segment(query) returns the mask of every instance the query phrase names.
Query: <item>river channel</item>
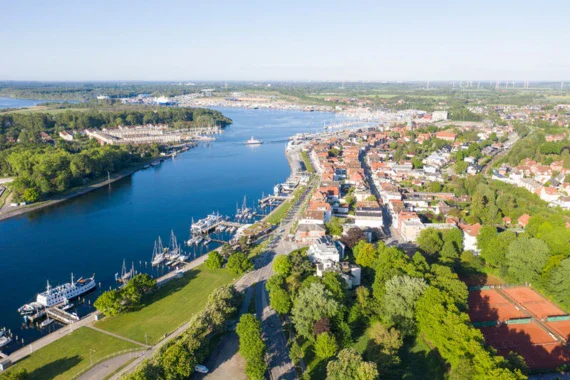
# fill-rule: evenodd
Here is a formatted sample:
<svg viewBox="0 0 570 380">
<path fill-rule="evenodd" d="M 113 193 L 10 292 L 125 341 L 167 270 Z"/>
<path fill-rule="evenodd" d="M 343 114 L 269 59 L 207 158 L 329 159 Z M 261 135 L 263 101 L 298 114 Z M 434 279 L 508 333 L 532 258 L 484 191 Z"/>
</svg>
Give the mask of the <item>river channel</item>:
<svg viewBox="0 0 570 380">
<path fill-rule="evenodd" d="M 100 292 L 116 285 L 113 275 L 120 271 L 124 259 L 129 267 L 134 263 L 136 271 L 148 271 L 154 242 L 160 236 L 166 245 L 172 229 L 180 242 L 188 239 L 191 220 L 199 220 L 214 211 L 227 215 L 235 215 L 236 204 L 242 205 L 245 196 L 250 207 L 264 193 L 271 194 L 274 185 L 285 180 L 291 174 L 284 152 L 288 137 L 300 132 L 314 132 L 325 123 L 341 119 L 331 113 L 273 110 L 221 109 L 233 122 L 215 142 L 199 146 L 157 166 L 145 169 L 105 187 L 55 206 L 0 222 L 0 328 L 7 327 L 19 339 L 3 349 L 5 353 L 11 352 L 32 341 L 58 327 L 56 323 L 42 330 L 34 326 L 24 325 L 22 318 L 17 312 L 18 307 L 35 299 L 37 293 L 44 290 L 48 279 L 52 286 L 69 281 L 71 272 L 77 277 L 95 275 L 100 288 L 92 293 L 77 311 L 80 316 L 89 312 L 91 304 Z M 252 136 L 263 141 L 263 145 L 253 147 L 243 145 Z M 212 244 L 192 252 L 195 256 L 205 253 L 216 246 Z"/>
</svg>

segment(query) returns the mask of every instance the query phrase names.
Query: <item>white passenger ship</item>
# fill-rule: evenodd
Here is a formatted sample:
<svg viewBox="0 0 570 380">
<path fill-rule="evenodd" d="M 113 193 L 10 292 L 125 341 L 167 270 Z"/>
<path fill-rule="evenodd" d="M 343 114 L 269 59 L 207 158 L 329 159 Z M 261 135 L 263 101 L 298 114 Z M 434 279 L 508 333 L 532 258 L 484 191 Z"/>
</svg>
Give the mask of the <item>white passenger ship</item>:
<svg viewBox="0 0 570 380">
<path fill-rule="evenodd" d="M 79 280 L 75 281 L 72 273 L 70 283 L 66 283 L 52 288 L 48 282 L 46 291 L 38 294 L 36 298 L 36 302 L 22 306 L 18 311 L 22 314 L 25 315 L 37 310 L 39 306 L 47 308 L 60 304 L 72 299 L 80 296 L 95 288 L 96 284 L 94 276 L 86 279 L 80 278 Z"/>
</svg>

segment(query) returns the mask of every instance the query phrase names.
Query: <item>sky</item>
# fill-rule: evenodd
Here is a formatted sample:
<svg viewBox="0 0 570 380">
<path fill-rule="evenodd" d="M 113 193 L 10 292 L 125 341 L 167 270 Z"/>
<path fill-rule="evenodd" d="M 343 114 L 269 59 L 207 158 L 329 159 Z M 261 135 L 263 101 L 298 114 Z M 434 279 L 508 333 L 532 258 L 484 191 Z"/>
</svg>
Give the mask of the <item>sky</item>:
<svg viewBox="0 0 570 380">
<path fill-rule="evenodd" d="M 311 81 L 512 80 L 526 81 L 570 79 L 570 1 L 566 0 L 481 0 L 476 2 L 432 0 L 321 1 L 171 0 L 165 2 L 138 0 L 58 1 L 0 0 L 0 80 L 74 81 L 155 80 L 167 81 L 216 80 L 264 81 L 279 80 Z"/>
</svg>

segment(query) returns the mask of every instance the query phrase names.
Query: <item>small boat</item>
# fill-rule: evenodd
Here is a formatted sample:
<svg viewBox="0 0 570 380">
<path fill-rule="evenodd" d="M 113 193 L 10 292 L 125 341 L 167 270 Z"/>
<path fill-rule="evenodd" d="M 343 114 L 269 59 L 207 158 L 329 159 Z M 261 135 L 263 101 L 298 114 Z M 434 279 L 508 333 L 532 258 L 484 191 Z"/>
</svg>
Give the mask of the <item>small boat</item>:
<svg viewBox="0 0 570 380">
<path fill-rule="evenodd" d="M 46 327 L 51 324 L 54 320 L 48 317 L 42 322 L 41 321 L 40 328 L 42 328 Z"/>
<path fill-rule="evenodd" d="M 189 257 L 185 255 L 181 255 L 178 257 L 178 261 L 181 262 L 186 262 L 186 261 L 188 258 Z"/>
<path fill-rule="evenodd" d="M 259 145 L 263 143 L 262 141 L 254 139 L 253 135 L 250 139 L 245 142 L 245 145 Z"/>
<path fill-rule="evenodd" d="M 164 255 L 164 251 L 160 237 L 159 237 L 157 243 L 155 240 L 152 261 L 152 266 L 156 266 L 162 263 L 165 259 Z"/>
<path fill-rule="evenodd" d="M 6 336 L 1 336 L 0 339 L 0 348 L 5 346 L 9 344 L 12 340 L 10 337 Z"/>
</svg>

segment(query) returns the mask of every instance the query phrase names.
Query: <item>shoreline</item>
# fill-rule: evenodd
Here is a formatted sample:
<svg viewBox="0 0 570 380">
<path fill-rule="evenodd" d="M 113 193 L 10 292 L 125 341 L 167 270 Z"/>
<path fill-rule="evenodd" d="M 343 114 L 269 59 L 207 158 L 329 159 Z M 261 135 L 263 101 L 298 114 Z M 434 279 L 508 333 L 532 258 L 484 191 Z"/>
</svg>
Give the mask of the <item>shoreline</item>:
<svg viewBox="0 0 570 380">
<path fill-rule="evenodd" d="M 112 175 L 110 180 L 108 179 L 76 189 L 67 194 L 63 194 L 59 195 L 54 199 L 47 200 L 37 204 L 33 204 L 15 207 L 10 210 L 0 213 L 0 222 L 17 216 L 23 215 L 30 212 L 35 211 L 58 204 L 93 191 L 103 187 L 133 174 L 143 169 L 149 162 L 145 162 L 138 165 L 123 172 L 116 173 Z M 158 158 L 153 158 L 150 162 Z"/>
</svg>

